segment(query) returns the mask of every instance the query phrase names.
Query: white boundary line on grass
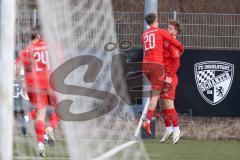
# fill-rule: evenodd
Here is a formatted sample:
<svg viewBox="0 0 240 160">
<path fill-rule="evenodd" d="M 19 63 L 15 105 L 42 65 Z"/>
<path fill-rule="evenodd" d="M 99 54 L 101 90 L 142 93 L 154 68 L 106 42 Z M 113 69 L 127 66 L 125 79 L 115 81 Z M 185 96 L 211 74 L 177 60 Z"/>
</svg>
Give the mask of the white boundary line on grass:
<svg viewBox="0 0 240 160">
<path fill-rule="evenodd" d="M 121 140 L 117 139 L 86 139 L 78 138 L 73 140 L 82 141 L 88 141 L 92 142 L 90 141 L 97 142 L 123 142 L 127 140 L 125 139 L 119 139 Z M 63 138 L 57 138 L 54 140 L 59 141 L 65 141 L 65 139 Z M 33 137 L 24 137 L 24 139 L 31 139 L 31 141 Z"/>
<path fill-rule="evenodd" d="M 56 158 L 52 157 L 47 158 L 35 157 L 19 157 L 15 156 L 15 157 L 12 158 L 15 159 L 25 159 L 23 160 L 28 159 L 36 159 L 34 160 L 39 159 L 54 160 L 70 160 L 70 158 L 66 158 L 54 157 Z M 140 156 L 143 157 L 148 157 L 146 156 L 151 157 L 160 157 L 163 155 L 157 154 L 144 154 Z M 96 160 L 98 159 L 93 159 Z M 99 158 L 98 160 L 100 160 Z"/>
<path fill-rule="evenodd" d="M 40 157 L 19 157 L 15 156 L 17 157 L 13 157 L 13 159 L 42 159 L 46 160 L 44 159 L 49 160 L 68 160 L 71 158 L 59 158 L 61 157 L 55 158 L 51 157 L 47 158 L 43 157 L 44 158 Z"/>
<path fill-rule="evenodd" d="M 124 149 L 129 146 L 138 142 L 140 141 L 133 140 L 132 141 L 128 141 L 120 145 L 115 147 L 99 156 L 92 160 L 103 160 L 112 156 L 118 152 Z M 139 135 L 139 134 L 143 121 L 144 117 L 145 119 L 146 112 L 147 112 L 150 99 L 151 98 L 148 98 L 143 110 L 142 115 L 140 119 L 137 127 L 135 131 L 134 136 L 136 139 Z M 19 159 L 23 159 L 23 158 L 27 159 L 36 158 L 34 157 L 14 157 L 12 158 Z M 66 159 L 70 159 L 68 158 L 44 158 L 47 159 L 61 159 L 65 160 Z"/>
<path fill-rule="evenodd" d="M 103 160 L 112 156 L 118 152 L 133 144 L 137 143 L 139 141 L 128 141 L 120 145 L 115 147 L 108 151 L 98 157 L 92 160 Z M 137 127 L 135 131 L 134 136 L 136 139 L 139 135 L 139 133 L 143 122 L 143 118 L 144 119 L 148 109 L 149 101 L 150 103 L 150 98 L 148 98 L 143 110 L 142 115 L 140 119 Z"/>
<path fill-rule="evenodd" d="M 92 160 L 103 160 L 110 157 L 120 151 L 129 146 L 138 142 L 139 141 L 129 141 L 127 142 L 122 144 L 116 147 L 115 147 L 107 152 L 98 157 Z"/>
</svg>

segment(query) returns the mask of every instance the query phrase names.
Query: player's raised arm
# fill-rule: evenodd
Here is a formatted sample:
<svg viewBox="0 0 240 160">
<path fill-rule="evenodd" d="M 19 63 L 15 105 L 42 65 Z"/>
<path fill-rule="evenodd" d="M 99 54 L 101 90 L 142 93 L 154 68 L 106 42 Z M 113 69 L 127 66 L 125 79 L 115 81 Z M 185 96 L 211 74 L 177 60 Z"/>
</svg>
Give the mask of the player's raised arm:
<svg viewBox="0 0 240 160">
<path fill-rule="evenodd" d="M 169 34 L 166 30 L 162 29 L 161 28 L 159 33 L 164 37 L 162 38 L 164 38 L 170 41 L 170 43 L 171 43 L 175 46 L 181 51 L 179 52 L 184 52 L 184 49 L 181 43 L 175 38 Z"/>
</svg>

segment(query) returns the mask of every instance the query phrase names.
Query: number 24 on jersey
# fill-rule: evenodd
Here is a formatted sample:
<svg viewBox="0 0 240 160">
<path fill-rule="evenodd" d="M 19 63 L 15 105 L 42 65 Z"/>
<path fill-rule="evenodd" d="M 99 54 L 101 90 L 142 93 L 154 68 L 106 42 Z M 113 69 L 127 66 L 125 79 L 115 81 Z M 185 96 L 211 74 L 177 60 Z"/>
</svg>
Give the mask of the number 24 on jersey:
<svg viewBox="0 0 240 160">
<path fill-rule="evenodd" d="M 44 71 L 45 68 L 49 69 L 49 64 L 48 51 L 36 51 L 34 55 L 34 56 L 36 60 L 36 71 L 39 72 Z"/>
</svg>

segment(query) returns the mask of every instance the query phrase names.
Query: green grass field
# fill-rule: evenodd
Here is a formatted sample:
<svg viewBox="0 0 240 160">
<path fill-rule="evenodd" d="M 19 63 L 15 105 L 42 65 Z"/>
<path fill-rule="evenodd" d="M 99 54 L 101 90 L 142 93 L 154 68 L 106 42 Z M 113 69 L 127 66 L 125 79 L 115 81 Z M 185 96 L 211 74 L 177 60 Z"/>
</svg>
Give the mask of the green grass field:
<svg viewBox="0 0 240 160">
<path fill-rule="evenodd" d="M 240 147 L 240 141 L 232 141 L 218 140 L 220 141 L 212 140 L 181 140 L 180 143 L 173 145 L 170 140 L 163 144 L 160 144 L 158 139 L 153 139 L 149 140 L 143 140 L 147 153 L 142 154 L 140 159 L 146 159 L 147 155 L 149 156 L 151 160 L 240 160 L 240 153 L 239 151 Z M 47 147 L 47 154 L 48 156 L 44 159 L 68 159 L 68 156 L 66 146 L 63 140 L 58 140 L 54 148 Z M 24 152 L 29 154 L 29 158 L 28 156 L 21 157 L 17 152 L 15 147 L 14 154 L 14 159 L 35 159 L 36 151 L 33 151 L 26 142 L 25 145 L 22 140 Z M 121 159 L 121 155 L 123 152 L 121 151 L 109 159 L 114 160 Z M 127 150 L 134 150 L 137 145 L 136 144 L 124 149 Z M 130 152 L 129 155 L 128 160 L 135 159 L 134 154 Z M 108 149 L 113 147 L 113 145 L 110 141 Z M 30 154 L 29 151 L 32 151 Z"/>
<path fill-rule="evenodd" d="M 147 140 L 145 141 L 144 141 L 149 157 L 153 160 L 239 160 L 240 158 L 240 151 L 239 153 L 240 145 L 240 141 L 226 141 L 220 140 L 222 141 L 204 140 L 181 140 L 180 143 L 174 145 L 169 141 L 163 144 L 160 144 L 158 140 Z"/>
</svg>

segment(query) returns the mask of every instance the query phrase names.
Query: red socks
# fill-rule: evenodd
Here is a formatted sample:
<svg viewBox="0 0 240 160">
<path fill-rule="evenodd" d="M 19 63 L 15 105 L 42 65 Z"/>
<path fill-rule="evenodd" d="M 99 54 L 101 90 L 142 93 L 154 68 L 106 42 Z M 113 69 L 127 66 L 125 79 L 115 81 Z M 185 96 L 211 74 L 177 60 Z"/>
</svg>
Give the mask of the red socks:
<svg viewBox="0 0 240 160">
<path fill-rule="evenodd" d="M 171 123 L 172 125 L 171 120 L 169 114 L 169 110 L 163 110 L 162 112 L 165 125 L 165 127 L 171 127 Z"/>
<path fill-rule="evenodd" d="M 172 109 L 167 109 L 162 111 L 163 116 L 166 128 L 167 127 L 171 127 L 169 126 L 173 125 L 173 127 L 177 127 L 179 126 L 178 121 L 178 115 L 175 108 L 170 108 Z"/>
<path fill-rule="evenodd" d="M 35 110 L 30 111 L 28 114 L 29 119 L 31 120 L 35 120 L 36 118 L 36 116 L 37 110 L 33 109 Z"/>
<path fill-rule="evenodd" d="M 38 120 L 37 122 L 36 120 L 35 126 L 35 130 L 37 138 L 37 141 L 40 142 L 44 143 L 44 139 L 45 129 L 45 125 L 44 121 Z"/>
<path fill-rule="evenodd" d="M 55 112 L 52 112 L 50 115 L 49 119 L 50 125 L 53 129 L 54 128 L 58 125 L 59 121 L 59 117 L 57 116 Z M 37 110 L 32 110 L 32 111 L 28 113 L 28 115 L 29 119 L 33 120 L 36 119 L 36 114 Z"/>
<path fill-rule="evenodd" d="M 55 126 L 57 126 L 59 122 L 59 118 L 56 114 L 55 112 L 52 112 L 49 119 L 50 123 L 50 127 L 54 128 L 53 129 L 57 127 Z"/>
<path fill-rule="evenodd" d="M 36 120 L 35 126 L 35 130 L 37 138 L 38 143 L 39 142 L 43 142 L 42 143 L 44 142 L 45 126 L 45 122 L 40 120 L 38 120 L 37 122 Z M 55 112 L 52 112 L 49 119 L 50 125 L 50 127 L 54 128 L 52 129 L 56 128 L 57 124 L 58 126 L 59 120 L 59 119 Z M 36 110 L 34 110 L 30 112 L 29 111 L 28 115 L 30 119 L 36 119 Z"/>
<path fill-rule="evenodd" d="M 148 111 L 146 117 L 148 121 L 151 121 L 152 118 L 155 114 L 155 110 L 148 109 Z"/>
</svg>

